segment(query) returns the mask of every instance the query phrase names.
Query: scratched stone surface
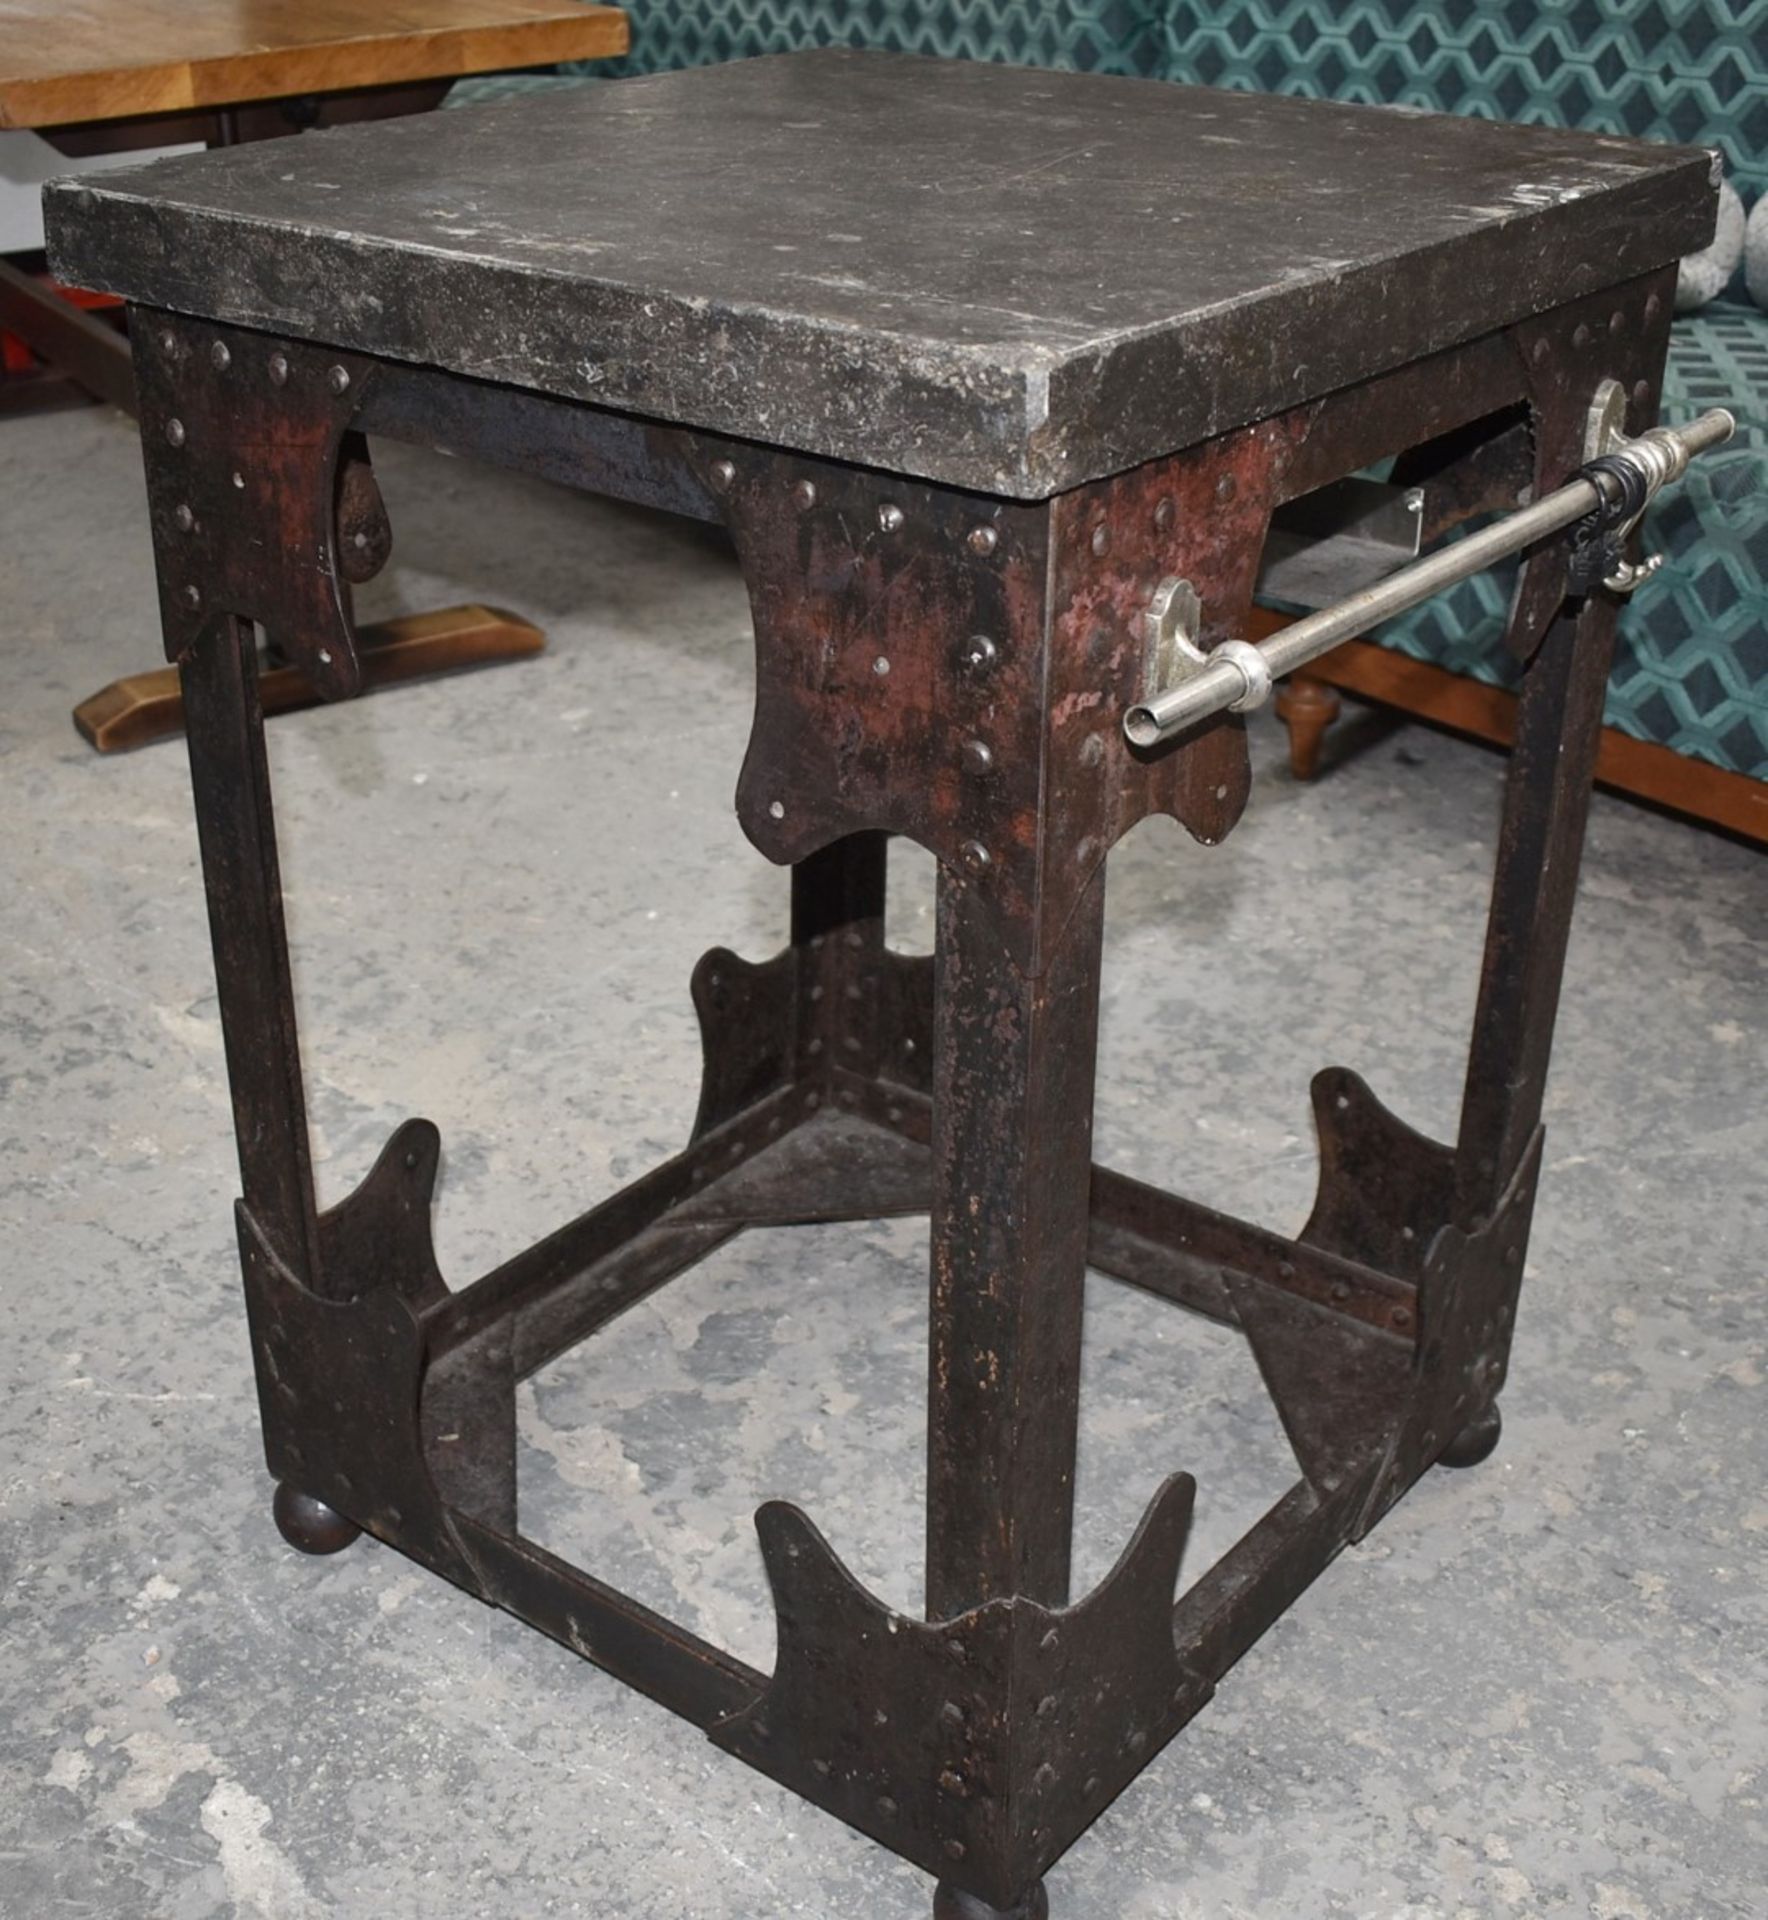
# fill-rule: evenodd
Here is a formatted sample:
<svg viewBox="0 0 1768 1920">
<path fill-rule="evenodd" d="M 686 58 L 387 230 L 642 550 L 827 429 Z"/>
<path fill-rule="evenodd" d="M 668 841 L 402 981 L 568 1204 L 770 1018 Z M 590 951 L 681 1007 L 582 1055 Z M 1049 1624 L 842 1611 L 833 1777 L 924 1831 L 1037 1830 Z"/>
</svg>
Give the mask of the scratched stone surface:
<svg viewBox="0 0 1768 1920">
<path fill-rule="evenodd" d="M 1709 243 L 1717 201 L 1711 154 L 1587 134 L 1131 80 L 828 49 L 543 94 L 119 171 L 49 193 L 50 243 L 63 278 L 148 302 L 569 394 L 644 414 L 1000 492 L 1037 496 L 1122 468 L 1659 265 Z"/>
<path fill-rule="evenodd" d="M 124 422 L 96 412 L 10 422 L 0 441 L 0 791 L 0 1309 L 0 1917 L 126 1920 L 927 1920 L 927 1882 L 569 1654 L 368 1541 L 318 1562 L 280 1544 L 258 1447 L 229 1213 L 236 1178 L 184 766 L 176 745 L 98 761 L 66 722 L 73 700 L 157 655 L 138 451 Z M 1760 854 L 1618 801 L 1599 798 L 1549 1108 L 1547 1162 L 1500 1453 L 1469 1475 L 1432 1474 L 1240 1664 L 1209 1708 L 1050 1875 L 1054 1920 L 1757 1920 L 1768 1881 L 1768 1295 L 1767 872 Z M 393 450 L 382 461 L 398 548 L 371 612 L 484 596 L 549 626 L 543 658 L 272 723 L 321 1189 L 341 1195 L 408 1112 L 442 1125 L 441 1261 L 462 1281 L 669 1153 L 690 1124 L 697 1073 L 688 968 L 716 940 L 764 956 L 784 932 L 785 880 L 747 850 L 730 812 L 751 692 L 745 602 L 729 555 L 706 530 Z M 1312 1189 L 1307 1077 L 1328 1060 L 1357 1066 L 1401 1115 L 1437 1132 L 1453 1122 L 1487 883 L 1499 760 L 1426 731 L 1351 725 L 1364 750 L 1310 789 L 1291 784 L 1267 713 L 1246 822 L 1211 853 L 1162 822 L 1133 834 L 1112 864 L 1099 1148 L 1107 1161 L 1276 1225 L 1299 1224 Z M 751 1509 L 775 1494 L 800 1499 L 870 1584 L 912 1603 L 920 1526 L 921 1227 L 900 1222 L 741 1240 L 522 1390 L 522 1512 L 537 1535 L 764 1664 L 771 1639 Z M 1101 1280 L 1088 1302 L 1079 1580 L 1097 1579 L 1167 1470 L 1198 1475 L 1200 1532 L 1187 1579 L 1278 1491 L 1289 1468 L 1243 1347 L 1214 1328 Z M 924 948 L 931 925 L 925 860 L 899 860 L 894 937 Z"/>
</svg>

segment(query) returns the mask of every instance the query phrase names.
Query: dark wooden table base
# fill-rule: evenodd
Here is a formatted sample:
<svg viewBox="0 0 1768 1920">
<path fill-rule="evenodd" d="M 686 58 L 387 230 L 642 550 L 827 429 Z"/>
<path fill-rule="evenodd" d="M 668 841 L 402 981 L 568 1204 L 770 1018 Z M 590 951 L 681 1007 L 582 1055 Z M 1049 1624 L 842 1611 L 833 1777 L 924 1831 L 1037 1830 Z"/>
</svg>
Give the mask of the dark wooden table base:
<svg viewBox="0 0 1768 1920">
<path fill-rule="evenodd" d="M 1489 743 L 1509 746 L 1517 725 L 1517 697 L 1513 693 L 1366 641 L 1349 641 L 1291 679 L 1277 696 L 1277 711 L 1289 730 L 1291 767 L 1298 779 L 1309 780 L 1319 772 L 1325 737 L 1341 711 L 1340 691 Z M 1768 783 L 1630 736 L 1613 727 L 1603 727 L 1595 767 L 1596 784 L 1768 845 Z M 1271 616 L 1273 630 L 1282 620 Z"/>
<path fill-rule="evenodd" d="M 365 692 L 406 681 L 485 665 L 544 651 L 543 630 L 517 616 L 478 604 L 398 618 L 359 629 Z M 74 724 L 85 740 L 102 754 L 125 751 L 184 731 L 183 695 L 178 668 L 170 665 L 122 678 L 81 702 L 73 711 Z M 260 672 L 259 704 L 266 717 L 319 705 L 322 696 L 294 666 L 270 665 Z"/>
<path fill-rule="evenodd" d="M 137 392 L 126 333 L 104 317 L 78 308 L 16 262 L 0 258 L 0 326 L 24 341 L 46 364 L 42 374 L 0 381 L 0 417 L 99 401 L 135 413 Z M 48 130 L 46 137 L 71 157 L 200 140 L 213 145 L 286 137 L 304 130 L 429 111 L 445 100 L 452 82 L 445 79 L 310 98 L 263 101 L 217 111 L 160 115 Z M 544 634 L 528 622 L 476 605 L 399 619 L 364 631 L 365 687 L 375 689 L 414 678 L 496 664 L 544 649 Z M 175 735 L 184 724 L 175 670 L 162 668 L 123 677 L 80 702 L 71 715 L 80 734 L 101 754 L 122 751 Z M 260 697 L 265 714 L 289 713 L 316 704 L 321 697 L 296 671 L 273 666 L 266 676 Z"/>
</svg>

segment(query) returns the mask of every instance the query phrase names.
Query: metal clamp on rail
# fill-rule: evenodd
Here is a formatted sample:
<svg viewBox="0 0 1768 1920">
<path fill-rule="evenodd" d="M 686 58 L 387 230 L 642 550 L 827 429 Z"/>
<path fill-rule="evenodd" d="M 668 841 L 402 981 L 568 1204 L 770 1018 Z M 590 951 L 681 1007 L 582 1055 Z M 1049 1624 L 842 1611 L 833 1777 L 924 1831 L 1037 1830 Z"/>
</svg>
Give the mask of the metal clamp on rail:
<svg viewBox="0 0 1768 1920">
<path fill-rule="evenodd" d="M 1577 527 L 1570 567 L 1570 592 L 1587 593 L 1600 584 L 1616 592 L 1630 592 L 1662 564 L 1657 556 L 1635 567 L 1624 559 L 1624 543 L 1649 501 L 1682 476 L 1693 457 L 1724 444 L 1735 431 L 1735 419 L 1726 409 L 1713 409 L 1681 428 L 1658 427 L 1633 440 L 1617 436 L 1568 482 L 1542 499 L 1277 632 L 1261 647 L 1236 638 L 1206 652 L 1196 643 L 1201 619 L 1197 595 L 1188 582 L 1170 577 L 1158 585 L 1145 615 L 1150 691 L 1126 711 L 1122 727 L 1131 744 L 1146 748 L 1165 741 L 1223 710 L 1245 711 L 1263 704 L 1275 679 L 1298 669 L 1346 640 L 1567 527 Z"/>
</svg>

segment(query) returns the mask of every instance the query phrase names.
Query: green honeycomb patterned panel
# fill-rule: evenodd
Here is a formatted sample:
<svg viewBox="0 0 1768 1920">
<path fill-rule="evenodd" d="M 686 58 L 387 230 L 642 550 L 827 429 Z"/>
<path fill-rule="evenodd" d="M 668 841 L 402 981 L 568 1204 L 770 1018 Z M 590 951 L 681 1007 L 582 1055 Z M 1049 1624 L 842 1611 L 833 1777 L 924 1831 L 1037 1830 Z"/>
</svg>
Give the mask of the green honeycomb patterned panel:
<svg viewBox="0 0 1768 1920">
<path fill-rule="evenodd" d="M 837 43 L 955 58 L 1144 75 L 1162 73 L 1167 52 L 1162 0 L 1065 0 L 1059 5 L 1037 0 L 675 0 L 649 5 L 633 0 L 633 51 L 623 60 L 586 69 L 610 78 Z"/>
<path fill-rule="evenodd" d="M 1159 73 L 1221 86 L 1426 109 L 1624 134 L 1719 147 L 1747 198 L 1768 185 L 1768 0 L 1371 0 L 1165 0 L 1166 54 Z"/>
<path fill-rule="evenodd" d="M 1768 0 L 1061 0 L 650 0 L 634 0 L 632 53 L 586 71 L 617 77 L 835 42 L 938 55 L 1139 74 L 1235 88 L 1434 109 L 1718 146 L 1748 197 L 1768 187 Z"/>
</svg>

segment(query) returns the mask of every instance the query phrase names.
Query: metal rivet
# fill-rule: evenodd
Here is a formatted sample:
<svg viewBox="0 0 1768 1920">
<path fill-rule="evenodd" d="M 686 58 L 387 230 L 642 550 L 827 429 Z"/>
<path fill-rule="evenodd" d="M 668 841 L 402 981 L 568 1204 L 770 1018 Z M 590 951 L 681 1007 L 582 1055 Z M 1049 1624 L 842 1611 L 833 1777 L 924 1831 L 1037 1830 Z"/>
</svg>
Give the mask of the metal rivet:
<svg viewBox="0 0 1768 1920">
<path fill-rule="evenodd" d="M 231 475 L 231 483 L 235 489 L 244 489 L 246 483 L 242 472 L 235 470 Z"/>
<path fill-rule="evenodd" d="M 960 1705 L 954 1701 L 946 1701 L 941 1708 L 941 1718 L 948 1726 L 961 1727 L 964 1721 L 964 1713 Z"/>
<path fill-rule="evenodd" d="M 1101 734 L 1089 734 L 1083 742 L 1079 751 L 1079 758 L 1082 765 L 1089 768 L 1095 768 L 1102 763 L 1105 753 L 1105 746 Z"/>
<path fill-rule="evenodd" d="M 407 1152 L 404 1157 L 404 1164 L 407 1170 L 415 1170 L 419 1165 L 420 1157 L 417 1151 L 413 1150 Z"/>
<path fill-rule="evenodd" d="M 768 810 L 769 816 L 775 820 L 783 819 L 785 814 L 785 807 L 783 802 L 777 799 L 769 803 Z"/>
<path fill-rule="evenodd" d="M 1217 500 L 1225 503 L 1234 499 L 1238 489 L 1237 478 L 1231 473 L 1224 473 L 1217 480 L 1214 491 Z"/>
<path fill-rule="evenodd" d="M 192 584 L 186 586 L 183 591 L 183 598 L 188 607 L 195 608 L 200 606 L 202 598 L 201 591 L 198 586 Z"/>
<path fill-rule="evenodd" d="M 988 744 L 980 739 L 972 738 L 965 741 L 961 750 L 963 762 L 967 771 L 976 777 L 985 777 L 994 770 L 995 758 Z"/>
<path fill-rule="evenodd" d="M 949 1795 L 961 1795 L 964 1791 L 965 1784 L 962 1776 L 952 1769 L 948 1768 L 940 1774 L 938 1783 L 941 1790 Z"/>
<path fill-rule="evenodd" d="M 323 665 L 329 666 L 332 662 L 333 657 L 330 650 L 322 647 L 318 652 L 318 660 Z"/>
<path fill-rule="evenodd" d="M 213 365 L 218 371 L 225 371 L 231 366 L 231 353 L 225 342 L 218 340 L 211 345 L 210 358 Z"/>
<path fill-rule="evenodd" d="M 1164 497 L 1155 505 L 1154 522 L 1157 531 L 1164 533 L 1171 529 L 1175 518 L 1175 508 L 1171 497 Z"/>
<path fill-rule="evenodd" d="M 971 551 L 980 557 L 987 557 L 995 551 L 998 544 L 998 534 L 994 527 L 987 525 L 978 525 L 971 530 L 968 536 L 968 545 Z"/>
<path fill-rule="evenodd" d="M 1146 1747 L 1148 1738 L 1146 1732 L 1140 1729 L 1132 1730 L 1128 1738 L 1127 1744 L 1130 1751 L 1134 1753 L 1139 1753 Z"/>
<path fill-rule="evenodd" d="M 1341 1280 L 1333 1283 L 1330 1292 L 1330 1298 L 1336 1304 L 1342 1304 L 1350 1298 L 1350 1288 L 1347 1282 Z"/>
<path fill-rule="evenodd" d="M 1103 556 L 1109 551 L 1111 539 L 1109 526 L 1102 521 L 1093 530 L 1091 537 L 1091 549 L 1095 556 Z"/>
<path fill-rule="evenodd" d="M 286 384 L 289 376 L 289 363 L 285 355 L 275 352 L 270 358 L 268 365 L 269 378 L 273 386 L 281 387 Z"/>
<path fill-rule="evenodd" d="M 1046 1632 L 1041 1642 L 1042 1651 L 1053 1652 L 1060 1645 L 1060 1637 L 1058 1628 L 1052 1627 Z"/>
<path fill-rule="evenodd" d="M 962 669 L 973 674 L 982 674 L 993 668 L 998 657 L 998 651 L 994 642 L 987 635 L 973 634 L 960 644 L 958 652 L 958 663 Z"/>
<path fill-rule="evenodd" d="M 714 462 L 710 470 L 710 478 L 715 489 L 721 493 L 729 490 L 734 483 L 736 476 L 735 464 L 727 459 L 721 459 Z"/>
<path fill-rule="evenodd" d="M 894 1817 L 897 1812 L 897 1804 L 892 1797 L 885 1795 L 879 1797 L 876 1804 L 880 1814 L 887 1818 Z"/>
<path fill-rule="evenodd" d="M 334 365 L 328 370 L 327 382 L 332 393 L 340 395 L 347 391 L 351 384 L 351 376 L 347 369 L 341 365 Z"/>
<path fill-rule="evenodd" d="M 792 495 L 795 504 L 800 511 L 807 511 L 816 505 L 817 491 L 815 484 L 807 479 L 801 479 L 793 486 Z"/>
<path fill-rule="evenodd" d="M 183 422 L 175 417 L 168 420 L 165 429 L 165 439 L 174 447 L 182 447 L 186 441 L 186 430 Z"/>
<path fill-rule="evenodd" d="M 885 656 L 880 655 L 874 660 L 872 669 L 875 675 L 881 677 L 888 676 L 891 666 L 889 659 Z"/>
<path fill-rule="evenodd" d="M 1046 1791 L 1055 1784 L 1057 1777 L 1054 1767 L 1046 1762 L 1037 1769 L 1033 1782 L 1035 1788 Z"/>
<path fill-rule="evenodd" d="M 1531 358 L 1534 364 L 1538 366 L 1545 362 L 1550 352 L 1550 344 L 1544 336 L 1536 339 L 1531 350 Z"/>
<path fill-rule="evenodd" d="M 1633 390 L 1633 398 L 1636 405 L 1642 409 L 1648 405 L 1651 394 L 1650 382 L 1642 378 L 1635 383 Z"/>
<path fill-rule="evenodd" d="M 1611 313 L 1608 324 L 1610 335 L 1618 335 L 1623 331 L 1625 324 L 1625 314 L 1618 308 Z"/>
<path fill-rule="evenodd" d="M 174 510 L 174 522 L 179 530 L 187 533 L 193 530 L 195 522 L 193 511 L 187 504 L 180 503 Z"/>
<path fill-rule="evenodd" d="M 1655 292 L 1648 296 L 1644 310 L 1645 318 L 1648 324 L 1656 319 L 1661 310 L 1661 301 L 1659 295 Z"/>
<path fill-rule="evenodd" d="M 169 329 L 163 329 L 158 336 L 158 343 L 163 352 L 169 355 L 175 352 L 177 344 L 176 335 Z"/>
<path fill-rule="evenodd" d="M 1058 1703 L 1055 1695 L 1047 1695 L 1042 1698 L 1037 1705 L 1036 1712 L 1039 1717 L 1046 1717 L 1056 1710 Z"/>
<path fill-rule="evenodd" d="M 1422 1444 L 1424 1449 L 1428 1451 L 1434 1448 L 1437 1442 L 1437 1436 L 1434 1430 L 1427 1428 L 1422 1437 Z"/>
<path fill-rule="evenodd" d="M 981 842 L 972 840 L 965 843 L 961 850 L 961 856 L 966 867 L 973 873 L 981 874 L 991 865 L 991 857 L 988 850 Z"/>
<path fill-rule="evenodd" d="M 880 529 L 886 533 L 894 533 L 902 527 L 905 517 L 902 509 L 896 505 L 887 503 L 879 507 L 877 518 Z"/>
<path fill-rule="evenodd" d="M 1403 1329 L 1409 1326 L 1411 1322 L 1410 1312 L 1404 1308 L 1395 1308 L 1390 1315 L 1391 1323 L 1396 1329 Z"/>
<path fill-rule="evenodd" d="M 1592 338 L 1591 328 L 1586 324 L 1580 322 L 1575 328 L 1572 335 L 1572 343 L 1575 348 L 1581 349 L 1588 346 Z"/>
<path fill-rule="evenodd" d="M 965 1857 L 966 1851 L 965 1844 L 960 1840 L 953 1838 L 945 1842 L 945 1854 L 954 1861 L 960 1861 Z"/>
</svg>

